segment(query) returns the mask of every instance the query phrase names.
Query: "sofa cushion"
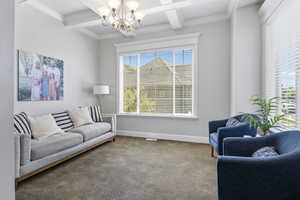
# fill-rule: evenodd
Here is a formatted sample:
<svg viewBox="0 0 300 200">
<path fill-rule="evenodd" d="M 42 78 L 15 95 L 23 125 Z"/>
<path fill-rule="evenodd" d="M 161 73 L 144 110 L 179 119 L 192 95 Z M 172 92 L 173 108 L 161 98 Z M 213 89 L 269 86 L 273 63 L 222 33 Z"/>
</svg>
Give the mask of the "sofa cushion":
<svg viewBox="0 0 300 200">
<path fill-rule="evenodd" d="M 111 124 L 109 123 L 103 122 L 99 122 L 101 123 L 97 123 L 86 125 L 70 130 L 70 132 L 78 133 L 82 135 L 85 141 L 89 140 L 98 136 L 100 136 L 110 131 L 111 129 Z"/>
<path fill-rule="evenodd" d="M 83 139 L 82 135 L 74 133 L 61 133 L 59 134 L 53 135 L 43 139 L 37 140 L 32 140 L 31 145 L 31 160 L 37 160 L 52 154 L 54 154 L 67 149 L 83 143 Z"/>
<path fill-rule="evenodd" d="M 57 125 L 64 131 L 66 132 L 69 131 L 69 130 L 74 128 L 74 125 L 70 117 L 68 112 L 67 111 L 63 111 L 65 112 L 53 113 L 51 114 L 55 120 Z"/>
<path fill-rule="evenodd" d="M 32 135 L 34 139 L 40 139 L 48 137 L 55 134 L 61 133 L 64 131 L 59 127 L 58 127 L 54 119 L 51 114 L 47 114 L 47 115 L 38 116 L 34 117 L 29 117 L 30 124 L 32 131 Z"/>
<path fill-rule="evenodd" d="M 76 128 L 85 125 L 89 124 L 93 124 L 94 123 L 90 115 L 89 111 L 87 107 L 83 108 L 79 108 L 74 110 L 69 111 L 69 115 L 71 118 L 75 127 Z"/>
<path fill-rule="evenodd" d="M 22 112 L 18 114 L 15 114 L 14 117 L 14 127 L 17 132 L 21 134 L 26 134 L 31 135 L 32 133 L 31 127 L 30 126 L 30 122 L 29 122 L 27 114 L 23 112 Z"/>
<path fill-rule="evenodd" d="M 91 105 L 93 106 L 89 106 L 89 109 L 91 117 L 92 118 L 94 122 L 103 122 L 103 118 L 101 110 L 100 105 Z"/>
</svg>

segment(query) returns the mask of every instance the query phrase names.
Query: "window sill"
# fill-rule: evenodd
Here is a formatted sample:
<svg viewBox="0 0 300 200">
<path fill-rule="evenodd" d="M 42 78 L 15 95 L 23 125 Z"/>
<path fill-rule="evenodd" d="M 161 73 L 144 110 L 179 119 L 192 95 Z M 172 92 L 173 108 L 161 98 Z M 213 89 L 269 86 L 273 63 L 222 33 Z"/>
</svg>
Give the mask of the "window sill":
<svg viewBox="0 0 300 200">
<path fill-rule="evenodd" d="M 161 118 L 178 119 L 191 119 L 195 120 L 198 119 L 198 116 L 192 115 L 170 115 L 156 114 L 158 115 L 154 114 L 137 114 L 123 113 L 119 113 L 121 114 L 117 114 L 117 116 L 135 117 L 146 118 Z"/>
</svg>

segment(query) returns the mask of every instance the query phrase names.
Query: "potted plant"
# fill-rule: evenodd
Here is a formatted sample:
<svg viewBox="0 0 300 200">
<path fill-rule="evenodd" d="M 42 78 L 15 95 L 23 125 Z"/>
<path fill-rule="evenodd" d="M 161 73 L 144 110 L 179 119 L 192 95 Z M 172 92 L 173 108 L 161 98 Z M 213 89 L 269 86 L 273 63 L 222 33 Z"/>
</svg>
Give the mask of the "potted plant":
<svg viewBox="0 0 300 200">
<path fill-rule="evenodd" d="M 260 135 L 266 135 L 271 132 L 270 131 L 271 128 L 278 127 L 278 122 L 284 120 L 285 114 L 277 115 L 275 114 L 278 107 L 278 102 L 279 98 L 277 97 L 269 98 L 264 98 L 256 97 L 256 96 L 251 98 L 251 100 L 252 104 L 257 106 L 260 108 L 254 113 L 258 116 L 257 118 L 250 114 L 244 114 L 245 118 L 249 121 L 250 125 L 250 126 L 259 128 L 260 132 Z"/>
</svg>

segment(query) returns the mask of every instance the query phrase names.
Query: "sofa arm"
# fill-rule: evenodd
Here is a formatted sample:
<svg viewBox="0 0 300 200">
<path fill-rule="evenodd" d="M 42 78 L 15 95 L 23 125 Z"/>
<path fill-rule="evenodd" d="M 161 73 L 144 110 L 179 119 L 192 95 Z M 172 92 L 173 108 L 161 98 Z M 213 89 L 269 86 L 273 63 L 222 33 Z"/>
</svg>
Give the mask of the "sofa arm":
<svg viewBox="0 0 300 200">
<path fill-rule="evenodd" d="M 103 117 L 104 122 L 110 123 L 112 128 L 112 132 L 115 136 L 116 134 L 116 130 L 117 126 L 116 122 L 117 124 L 116 118 L 116 114 L 104 114 Z"/>
<path fill-rule="evenodd" d="M 14 144 L 15 158 L 15 178 L 18 178 L 20 175 L 20 134 L 19 134 L 16 132 L 13 133 L 14 140 Z"/>
<path fill-rule="evenodd" d="M 216 120 L 207 122 L 209 123 L 209 133 L 212 133 L 217 132 L 218 128 L 225 127 L 228 120 L 229 119 L 226 119 L 222 120 Z"/>
<path fill-rule="evenodd" d="M 230 137 L 232 138 L 225 138 L 224 141 L 223 145 L 224 155 L 227 156 L 238 156 L 247 157 L 251 156 L 254 152 L 261 148 L 265 146 L 267 146 L 266 139 L 265 137 L 247 138 L 236 138 Z"/>
<path fill-rule="evenodd" d="M 20 165 L 22 166 L 28 164 L 31 160 L 31 136 L 27 134 L 20 134 Z"/>
<path fill-rule="evenodd" d="M 253 158 L 235 157 L 225 156 L 219 157 L 217 164 L 218 176 L 218 188 L 219 200 L 235 200 L 272 199 L 280 200 L 291 199 L 300 199 L 300 190 L 299 192 L 300 184 L 299 182 L 300 178 L 300 164 L 299 160 L 300 152 L 287 155 L 270 158 Z"/>
</svg>

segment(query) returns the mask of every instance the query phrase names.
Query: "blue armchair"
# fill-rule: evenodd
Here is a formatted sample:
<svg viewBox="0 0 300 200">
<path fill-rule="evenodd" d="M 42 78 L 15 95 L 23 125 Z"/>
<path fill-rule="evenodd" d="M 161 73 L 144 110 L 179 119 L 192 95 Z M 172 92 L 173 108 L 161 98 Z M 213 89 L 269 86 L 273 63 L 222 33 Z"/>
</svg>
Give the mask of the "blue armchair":
<svg viewBox="0 0 300 200">
<path fill-rule="evenodd" d="M 218 176 L 218 190 L 219 200 L 264 200 L 268 199 L 273 200 L 293 200 L 300 199 L 300 131 L 288 131 L 284 132 L 278 133 L 269 136 L 253 138 L 229 138 L 224 140 L 224 156 L 219 157 L 217 164 Z M 276 150 L 280 155 L 278 156 L 266 158 L 254 158 L 250 157 L 256 150 L 266 146 L 274 146 Z"/>
<path fill-rule="evenodd" d="M 232 127 L 226 127 L 226 122 L 227 124 L 228 119 L 221 120 L 209 121 L 209 141 L 212 148 L 211 149 L 211 155 L 213 158 L 214 154 L 214 149 L 219 155 L 223 155 L 223 140 L 228 137 L 243 137 L 244 135 L 248 135 L 254 137 L 256 136 L 257 128 L 251 127 L 243 115 L 238 115 L 233 117 L 235 118 L 241 122 L 240 125 Z"/>
</svg>

